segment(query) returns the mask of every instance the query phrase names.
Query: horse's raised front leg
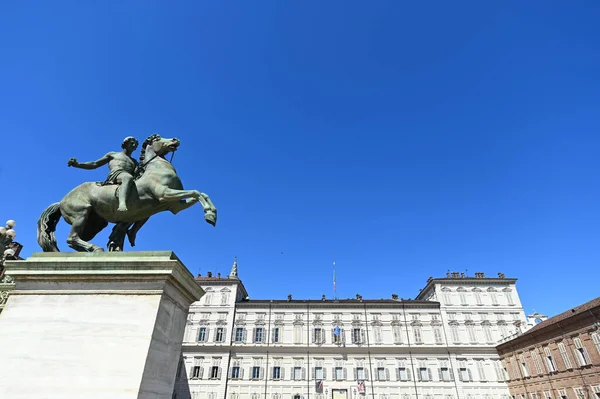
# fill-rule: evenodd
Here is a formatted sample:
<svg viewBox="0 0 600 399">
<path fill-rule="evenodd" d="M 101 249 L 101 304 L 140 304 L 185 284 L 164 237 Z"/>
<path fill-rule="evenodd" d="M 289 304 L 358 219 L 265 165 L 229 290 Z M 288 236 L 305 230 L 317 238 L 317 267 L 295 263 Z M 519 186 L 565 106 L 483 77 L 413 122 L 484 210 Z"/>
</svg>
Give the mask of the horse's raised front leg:
<svg viewBox="0 0 600 399">
<path fill-rule="evenodd" d="M 214 226 L 216 223 L 217 218 L 216 209 L 207 194 L 194 190 L 177 190 L 168 188 L 165 191 L 161 200 L 164 201 L 177 201 L 181 202 L 176 206 L 182 208 L 176 211 L 178 212 L 192 205 L 197 201 L 201 204 L 205 213 L 205 220 L 210 224 Z M 193 199 L 196 201 L 187 202 Z"/>
</svg>

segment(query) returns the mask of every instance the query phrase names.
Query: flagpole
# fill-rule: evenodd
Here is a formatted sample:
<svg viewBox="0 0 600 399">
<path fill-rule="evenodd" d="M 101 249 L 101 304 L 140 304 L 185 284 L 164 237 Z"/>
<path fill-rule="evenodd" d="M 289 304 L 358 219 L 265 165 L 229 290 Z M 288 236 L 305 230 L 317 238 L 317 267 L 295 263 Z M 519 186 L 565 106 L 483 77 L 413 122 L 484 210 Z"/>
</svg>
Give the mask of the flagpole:
<svg viewBox="0 0 600 399">
<path fill-rule="evenodd" d="M 333 265 L 333 281 L 334 295 L 334 299 L 337 300 L 337 295 L 336 278 L 336 272 L 335 265 L 336 267 L 336 263 L 334 260 Z"/>
</svg>

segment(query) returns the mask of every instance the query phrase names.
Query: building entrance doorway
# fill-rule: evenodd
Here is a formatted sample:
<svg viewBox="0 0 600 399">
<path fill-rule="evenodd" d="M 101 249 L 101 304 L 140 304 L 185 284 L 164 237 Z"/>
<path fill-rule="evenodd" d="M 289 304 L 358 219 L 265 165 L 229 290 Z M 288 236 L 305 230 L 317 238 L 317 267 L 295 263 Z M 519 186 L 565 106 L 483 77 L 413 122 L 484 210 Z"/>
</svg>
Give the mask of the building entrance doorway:
<svg viewBox="0 0 600 399">
<path fill-rule="evenodd" d="M 333 389 L 332 392 L 332 399 L 347 399 L 347 389 Z"/>
</svg>

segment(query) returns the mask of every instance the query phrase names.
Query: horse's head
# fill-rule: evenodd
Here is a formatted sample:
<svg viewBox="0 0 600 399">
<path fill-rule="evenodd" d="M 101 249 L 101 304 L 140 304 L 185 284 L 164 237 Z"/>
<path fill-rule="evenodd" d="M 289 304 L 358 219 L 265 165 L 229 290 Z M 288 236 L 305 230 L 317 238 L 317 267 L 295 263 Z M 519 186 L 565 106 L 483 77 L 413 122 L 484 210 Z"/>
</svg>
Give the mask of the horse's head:
<svg viewBox="0 0 600 399">
<path fill-rule="evenodd" d="M 157 134 L 153 134 L 146 139 L 143 144 L 142 149 L 143 152 L 149 151 L 161 157 L 163 157 L 170 152 L 175 152 L 180 144 L 180 140 L 176 138 L 163 138 Z"/>
</svg>

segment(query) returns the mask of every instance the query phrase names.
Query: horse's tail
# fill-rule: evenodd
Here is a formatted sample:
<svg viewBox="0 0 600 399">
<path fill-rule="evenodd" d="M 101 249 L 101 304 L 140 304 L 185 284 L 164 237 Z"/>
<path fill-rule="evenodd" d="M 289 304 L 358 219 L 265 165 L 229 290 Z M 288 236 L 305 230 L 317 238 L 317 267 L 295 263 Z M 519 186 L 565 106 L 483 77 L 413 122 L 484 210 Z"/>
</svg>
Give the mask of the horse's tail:
<svg viewBox="0 0 600 399">
<path fill-rule="evenodd" d="M 56 226 L 61 217 L 60 202 L 52 204 L 43 211 L 38 220 L 37 235 L 37 240 L 39 244 L 44 252 L 60 252 L 57 246 L 55 235 Z"/>
</svg>

